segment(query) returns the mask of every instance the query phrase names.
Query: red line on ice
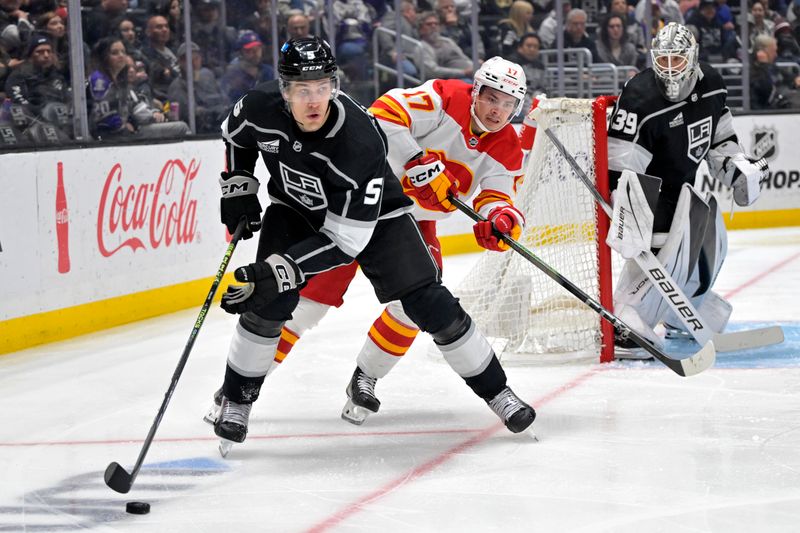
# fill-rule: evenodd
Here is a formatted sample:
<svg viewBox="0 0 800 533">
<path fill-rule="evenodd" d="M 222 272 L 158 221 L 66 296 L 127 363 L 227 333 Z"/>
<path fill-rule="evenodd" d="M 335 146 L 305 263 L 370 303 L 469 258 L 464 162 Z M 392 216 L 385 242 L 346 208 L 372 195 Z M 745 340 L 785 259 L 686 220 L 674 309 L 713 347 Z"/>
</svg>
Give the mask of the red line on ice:
<svg viewBox="0 0 800 533">
<path fill-rule="evenodd" d="M 429 473 L 458 454 L 485 441 L 495 433 L 506 427 L 498 422 L 465 441 L 452 447 L 426 462 L 401 475 L 372 492 L 347 505 L 342 509 L 308 529 L 309 533 L 319 533 L 330 529 L 363 510 L 370 504 L 380 499 L 393 491 L 397 488 Z M 564 393 L 576 387 L 605 368 L 597 367 L 580 375 L 571 381 L 532 402 L 533 406 L 538 408 Z"/>
<path fill-rule="evenodd" d="M 723 297 L 728 300 L 741 291 L 754 284 L 788 264 L 796 259 L 800 256 L 800 252 L 793 255 L 774 265 L 768 269 L 758 274 L 739 286 L 728 292 Z"/>
</svg>

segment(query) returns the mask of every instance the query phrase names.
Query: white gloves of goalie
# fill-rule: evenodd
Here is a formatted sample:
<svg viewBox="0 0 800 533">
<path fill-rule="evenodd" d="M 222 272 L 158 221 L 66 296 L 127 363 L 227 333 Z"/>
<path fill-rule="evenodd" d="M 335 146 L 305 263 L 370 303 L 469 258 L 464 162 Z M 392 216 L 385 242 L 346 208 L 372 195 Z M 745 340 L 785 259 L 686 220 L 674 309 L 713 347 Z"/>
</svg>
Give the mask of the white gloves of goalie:
<svg viewBox="0 0 800 533">
<path fill-rule="evenodd" d="M 737 143 L 729 141 L 710 150 L 707 157 L 707 161 L 711 175 L 724 184 L 733 188 L 733 198 L 738 206 L 748 206 L 755 202 L 760 194 L 761 183 L 768 178 L 768 165 L 765 159 L 752 159 L 744 155 Z"/>
</svg>

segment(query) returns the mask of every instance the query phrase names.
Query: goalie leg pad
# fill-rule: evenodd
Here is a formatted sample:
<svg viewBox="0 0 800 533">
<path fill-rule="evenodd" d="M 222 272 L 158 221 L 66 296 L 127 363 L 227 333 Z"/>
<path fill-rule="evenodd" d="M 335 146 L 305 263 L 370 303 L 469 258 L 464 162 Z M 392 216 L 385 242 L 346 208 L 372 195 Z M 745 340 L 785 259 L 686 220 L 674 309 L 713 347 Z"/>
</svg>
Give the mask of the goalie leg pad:
<svg viewBox="0 0 800 533">
<path fill-rule="evenodd" d="M 682 290 L 696 270 L 708 218 L 708 206 L 691 186 L 687 184 L 682 189 L 665 243 L 656 256 L 659 261 L 670 274 Z M 634 261 L 628 261 L 623 269 L 614 296 L 614 309 L 622 309 L 624 305 L 633 308 L 644 323 L 651 329 L 661 321 L 670 308 L 659 292 Z"/>
<path fill-rule="evenodd" d="M 373 324 L 357 359 L 358 366 L 368 375 L 379 379 L 385 377 L 407 352 L 417 335 L 419 330 L 410 318 L 405 313 L 399 301 L 394 301 L 389 303 L 383 313 Z"/>
<path fill-rule="evenodd" d="M 684 287 L 685 294 L 691 297 L 691 302 L 713 331 L 720 333 L 724 330 L 732 311 L 731 305 L 711 290 L 727 254 L 727 235 L 721 211 L 715 198 L 709 194 L 708 199 L 709 211 L 705 233 L 696 266 Z M 671 328 L 686 331 L 676 315 L 670 309 L 663 319 Z"/>
</svg>

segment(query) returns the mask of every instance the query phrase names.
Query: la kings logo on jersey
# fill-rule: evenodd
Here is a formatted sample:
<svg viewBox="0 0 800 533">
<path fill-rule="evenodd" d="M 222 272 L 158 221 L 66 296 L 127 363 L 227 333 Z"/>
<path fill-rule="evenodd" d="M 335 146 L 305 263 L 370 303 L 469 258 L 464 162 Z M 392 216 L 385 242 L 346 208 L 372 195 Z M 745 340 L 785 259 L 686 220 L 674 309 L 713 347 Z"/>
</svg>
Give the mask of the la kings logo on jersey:
<svg viewBox="0 0 800 533">
<path fill-rule="evenodd" d="M 712 117 L 709 116 L 687 126 L 688 144 L 687 157 L 696 163 L 698 163 L 704 158 L 710 147 L 711 142 L 712 122 Z"/>
<path fill-rule="evenodd" d="M 772 160 L 778 155 L 777 131 L 775 128 L 759 127 L 753 129 L 751 133 L 752 153 L 755 158 L 765 158 L 768 160 Z"/>
<path fill-rule="evenodd" d="M 295 170 L 279 162 L 280 173 L 286 193 L 291 197 L 313 211 L 326 209 L 328 205 L 324 192 L 321 179 Z"/>
</svg>

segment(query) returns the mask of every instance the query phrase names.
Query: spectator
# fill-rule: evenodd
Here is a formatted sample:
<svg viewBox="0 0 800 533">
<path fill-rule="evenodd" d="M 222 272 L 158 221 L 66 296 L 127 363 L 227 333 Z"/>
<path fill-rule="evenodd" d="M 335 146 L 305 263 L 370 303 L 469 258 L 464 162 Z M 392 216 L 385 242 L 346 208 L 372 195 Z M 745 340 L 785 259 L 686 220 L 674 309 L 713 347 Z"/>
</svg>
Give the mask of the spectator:
<svg viewBox="0 0 800 533">
<path fill-rule="evenodd" d="M 628 5 L 626 0 L 611 0 L 609 11 L 609 15 L 616 15 L 622 18 L 624 22 L 627 39 L 640 53 L 644 53 L 646 49 L 645 34 L 643 27 L 637 22 L 633 13 L 634 8 Z"/>
<path fill-rule="evenodd" d="M 131 113 L 131 121 L 136 128 L 136 133 L 145 138 L 174 138 L 186 136 L 191 133 L 189 126 L 178 118 L 169 122 L 160 105 L 156 103 L 146 94 L 137 92 L 135 88 L 138 82 L 134 59 L 126 55 L 128 90 Z"/>
<path fill-rule="evenodd" d="M 581 9 L 571 9 L 567 15 L 564 34 L 564 48 L 584 48 L 589 50 L 591 54 L 591 62 L 601 62 L 595 43 L 591 40 L 586 32 L 587 14 Z"/>
<path fill-rule="evenodd" d="M 654 8 L 651 12 L 654 18 L 657 5 L 661 20 L 665 24 L 671 22 L 675 22 L 679 24 L 684 24 L 684 19 L 679 6 L 676 0 L 651 0 L 651 4 Z M 639 0 L 635 9 L 635 19 L 641 23 L 644 23 L 645 9 L 645 0 Z"/>
<path fill-rule="evenodd" d="M 220 21 L 220 7 L 219 0 L 200 0 L 196 10 L 196 20 L 193 21 L 192 40 L 197 43 L 203 43 L 203 64 L 213 72 L 218 78 L 222 75 L 231 58 L 237 35 L 235 29 L 229 26 L 223 26 Z"/>
<path fill-rule="evenodd" d="M 402 0 L 401 7 L 400 27 L 396 29 L 396 20 L 395 13 L 390 11 L 386 13 L 381 22 L 382 27 L 393 31 L 397 31 L 402 35 L 418 41 L 420 38 L 417 28 L 418 14 L 413 0 Z M 397 52 L 395 48 L 395 36 L 381 31 L 377 36 L 379 47 L 380 62 L 392 66 L 396 64 L 397 58 Z M 405 40 L 401 40 L 401 48 L 405 56 L 402 62 L 403 73 L 415 77 L 419 75 L 417 66 L 408 58 L 415 54 L 415 49 Z"/>
<path fill-rule="evenodd" d="M 126 53 L 138 61 L 146 62 L 145 56 L 142 50 L 142 45 L 138 37 L 135 24 L 132 18 L 125 17 L 118 19 L 114 34 L 122 39 L 126 49 Z"/>
<path fill-rule="evenodd" d="M 128 55 L 130 59 L 128 71 L 128 81 L 129 85 L 133 91 L 153 102 L 156 107 L 163 108 L 163 102 L 155 98 L 152 87 L 150 83 L 146 65 L 143 61 L 134 58 Z"/>
<path fill-rule="evenodd" d="M 155 14 L 160 15 L 167 19 L 170 32 L 170 41 L 166 44 L 170 49 L 175 50 L 181 44 L 184 31 L 182 16 L 182 11 L 181 0 L 156 0 L 151 6 L 151 15 Z"/>
<path fill-rule="evenodd" d="M 22 0 L 0 0 L 0 44 L 11 57 L 10 67 L 13 68 L 23 61 L 28 49 L 28 44 L 33 30 L 33 26 L 26 11 L 21 9 Z"/>
<path fill-rule="evenodd" d="M 147 20 L 146 33 L 147 41 L 142 50 L 147 60 L 149 78 L 155 97 L 163 101 L 166 99 L 168 88 L 172 81 L 180 76 L 181 69 L 176 57 L 172 50 L 168 48 L 167 44 L 170 40 L 171 33 L 166 18 L 159 15 L 153 15 Z"/>
<path fill-rule="evenodd" d="M 468 57 L 472 57 L 472 34 L 469 22 L 457 11 L 455 0 L 436 0 L 435 4 L 435 8 L 440 20 L 441 34 L 453 40 L 464 52 Z M 479 36 L 477 43 L 477 56 L 479 60 L 485 59 L 485 50 L 483 42 Z"/>
<path fill-rule="evenodd" d="M 418 30 L 422 44 L 422 51 L 418 53 L 415 59 L 415 64 L 423 66 L 424 79 L 439 78 L 461 78 L 469 82 L 473 72 L 473 66 L 471 61 L 461 50 L 455 42 L 448 38 L 441 36 L 439 32 L 440 25 L 438 17 L 435 12 L 429 11 L 421 14 L 418 20 Z"/>
<path fill-rule="evenodd" d="M 512 54 L 519 39 L 523 35 L 534 31 L 531 23 L 534 13 L 534 9 L 532 4 L 524 0 L 515 0 L 511 5 L 508 18 L 503 19 L 498 23 L 497 28 L 496 50 L 501 56 L 506 57 Z"/>
<path fill-rule="evenodd" d="M 546 49 L 553 48 L 556 46 L 557 16 L 554 8 L 542 22 L 538 32 L 542 45 Z M 564 0 L 562 4 L 563 14 L 563 18 L 564 20 L 571 9 L 571 4 L 568 0 Z"/>
<path fill-rule="evenodd" d="M 286 27 L 287 40 L 310 37 L 311 36 L 310 29 L 310 20 L 308 16 L 301 12 L 292 14 L 287 20 Z"/>
<path fill-rule="evenodd" d="M 212 71 L 202 66 L 202 53 L 198 44 L 191 43 L 193 77 L 196 112 L 195 116 L 197 133 L 218 133 L 220 125 L 229 111 L 229 101 L 221 89 Z M 173 81 L 169 88 L 169 98 L 172 108 L 176 102 L 179 106 L 180 119 L 185 122 L 189 122 L 188 86 L 185 75 L 178 79 Z M 180 62 L 184 62 L 186 54 L 186 45 L 182 44 L 179 48 L 177 54 Z"/>
<path fill-rule="evenodd" d="M 774 36 L 775 23 L 767 17 L 767 10 L 766 5 L 759 0 L 757 0 L 752 3 L 750 10 L 749 23 L 749 32 L 750 44 L 749 48 L 752 52 L 755 40 L 759 35 Z"/>
<path fill-rule="evenodd" d="M 711 62 L 715 59 L 725 61 L 735 57 L 737 45 L 735 39 L 723 40 L 723 28 L 716 19 L 716 4 L 711 0 L 701 0 L 699 8 L 692 14 L 687 22 L 687 26 L 696 36 L 699 46 L 699 60 Z"/>
<path fill-rule="evenodd" d="M 71 93 L 64 77 L 56 67 L 56 57 L 50 37 L 45 34 L 36 33 L 31 37 L 27 57 L 27 61 L 12 71 L 7 80 L 5 90 L 7 97 L 15 104 L 22 105 L 33 117 L 40 117 L 48 103 L 57 103 L 69 105 L 71 100 Z"/>
<path fill-rule="evenodd" d="M 116 19 L 124 14 L 128 6 L 128 0 L 101 0 L 99 7 L 88 13 L 84 20 L 84 37 L 87 44 L 91 47 L 101 39 L 110 36 L 114 28 Z"/>
<path fill-rule="evenodd" d="M 95 137 L 102 140 L 121 140 L 139 138 L 146 139 L 174 137 L 177 132 L 185 133 L 188 129 L 185 124 L 165 124 L 163 114 L 141 99 L 132 91 L 128 81 L 128 69 L 129 59 L 126 53 L 124 44 L 120 37 L 110 37 L 99 40 L 91 52 L 95 70 L 90 74 L 87 94 L 90 111 L 90 129 Z"/>
<path fill-rule="evenodd" d="M 366 4 L 361 0 L 334 0 L 332 6 L 336 28 L 336 56 L 338 65 L 350 80 L 361 80 L 366 79 L 368 59 L 367 55 L 369 40 L 371 35 L 374 13 L 374 9 Z"/>
<path fill-rule="evenodd" d="M 601 62 L 613 64 L 619 66 L 635 66 L 640 64 L 640 56 L 633 44 L 627 41 L 627 35 L 624 29 L 624 21 L 620 16 L 612 14 L 605 18 L 601 23 L 600 32 L 600 36 L 597 43 L 597 50 L 598 56 Z"/>
<path fill-rule="evenodd" d="M 797 91 L 800 87 L 800 76 L 793 74 L 788 75 L 781 72 L 775 64 L 777 57 L 777 41 L 771 36 L 761 35 L 755 39 L 750 84 L 750 100 L 751 108 L 755 110 L 766 109 L 785 109 L 793 106 L 797 99 Z"/>
<path fill-rule="evenodd" d="M 270 47 L 272 42 L 272 25 L 271 0 L 255 0 L 255 9 L 246 14 L 238 27 L 243 30 L 246 29 L 254 31 L 262 42 Z M 277 20 L 281 20 L 280 13 Z"/>
<path fill-rule="evenodd" d="M 519 40 L 515 50 L 508 59 L 513 62 L 518 64 L 522 67 L 526 77 L 527 90 L 522 108 L 524 112 L 514 117 L 513 122 L 520 122 L 524 119 L 524 115 L 530 107 L 533 97 L 539 94 L 546 92 L 546 67 L 539 57 L 541 46 L 541 42 L 536 33 L 526 33 Z"/>
<path fill-rule="evenodd" d="M 775 25 L 774 36 L 777 42 L 778 56 L 778 61 L 791 61 L 796 63 L 800 63 L 800 46 L 792 33 L 790 23 L 783 21 Z"/>
<path fill-rule="evenodd" d="M 229 64 L 221 81 L 221 87 L 230 102 L 236 102 L 249 90 L 262 81 L 274 79 L 274 69 L 270 66 L 262 63 L 263 51 L 263 45 L 256 33 L 250 30 L 246 30 L 241 32 L 237 40 L 236 47 L 239 55 Z"/>
<path fill-rule="evenodd" d="M 0 43 L 0 88 L 4 88 L 8 77 L 12 69 L 10 65 L 12 58 Z M 0 102 L 5 98 L 5 93 L 0 91 Z"/>
<path fill-rule="evenodd" d="M 63 19 L 53 11 L 49 11 L 42 14 L 36 18 L 35 27 L 38 32 L 47 34 L 50 38 L 53 48 L 53 52 L 55 56 L 55 66 L 66 79 L 69 80 L 69 51 L 68 40 L 66 34 L 66 28 Z"/>
</svg>

